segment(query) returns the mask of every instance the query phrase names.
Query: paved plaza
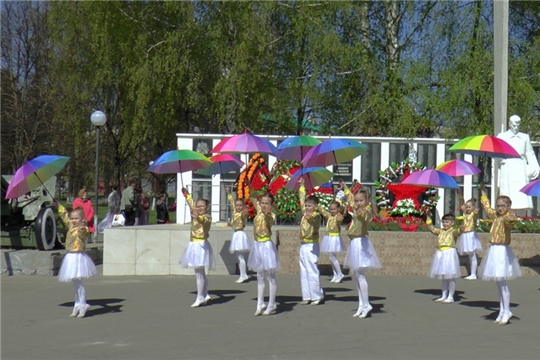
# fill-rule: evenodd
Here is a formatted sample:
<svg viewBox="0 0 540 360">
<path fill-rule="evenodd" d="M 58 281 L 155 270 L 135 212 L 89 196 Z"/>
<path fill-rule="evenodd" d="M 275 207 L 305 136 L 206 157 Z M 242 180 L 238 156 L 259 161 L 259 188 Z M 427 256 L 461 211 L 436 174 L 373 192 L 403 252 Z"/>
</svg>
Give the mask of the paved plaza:
<svg viewBox="0 0 540 360">
<path fill-rule="evenodd" d="M 98 266 L 101 274 L 85 281 L 90 308 L 84 319 L 69 318 L 73 304 L 72 284 L 59 283 L 56 277 L 18 275 L 1 277 L 2 301 L 2 359 L 259 359 L 511 359 L 540 359 L 540 276 L 529 276 L 510 281 L 512 310 L 515 316 L 508 325 L 502 326 L 493 323 L 498 311 L 497 287 L 493 282 L 457 280 L 457 303 L 443 304 L 432 301 L 440 294 L 440 282 L 424 276 L 368 276 L 370 300 L 374 308 L 372 315 L 365 319 L 352 318 L 357 306 L 357 296 L 353 280 L 348 276 L 342 284 L 331 284 L 327 276 L 320 277 L 326 293 L 326 302 L 318 306 L 300 306 L 299 276 L 278 274 L 278 315 L 254 317 L 257 284 L 254 279 L 247 283 L 235 284 L 236 276 L 209 275 L 209 288 L 212 299 L 208 305 L 200 308 L 189 308 L 194 299 L 195 283 L 194 276 L 147 276 L 107 277 L 101 275 L 102 266 Z"/>
</svg>

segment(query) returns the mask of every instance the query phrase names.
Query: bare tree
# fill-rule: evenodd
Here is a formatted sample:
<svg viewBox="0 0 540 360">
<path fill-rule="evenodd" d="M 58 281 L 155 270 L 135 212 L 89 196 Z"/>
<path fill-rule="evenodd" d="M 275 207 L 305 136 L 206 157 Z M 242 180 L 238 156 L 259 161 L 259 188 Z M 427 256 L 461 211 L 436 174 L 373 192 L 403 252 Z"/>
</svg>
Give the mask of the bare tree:
<svg viewBox="0 0 540 360">
<path fill-rule="evenodd" d="M 51 107 L 50 94 L 47 84 L 47 69 L 49 62 L 49 46 L 46 22 L 47 3 L 38 2 L 1 2 L 1 97 L 2 105 L 1 109 L 2 125 L 1 139 L 2 145 L 2 173 L 12 173 L 27 159 L 31 158 L 52 147 L 47 134 L 52 130 L 49 124 Z"/>
</svg>

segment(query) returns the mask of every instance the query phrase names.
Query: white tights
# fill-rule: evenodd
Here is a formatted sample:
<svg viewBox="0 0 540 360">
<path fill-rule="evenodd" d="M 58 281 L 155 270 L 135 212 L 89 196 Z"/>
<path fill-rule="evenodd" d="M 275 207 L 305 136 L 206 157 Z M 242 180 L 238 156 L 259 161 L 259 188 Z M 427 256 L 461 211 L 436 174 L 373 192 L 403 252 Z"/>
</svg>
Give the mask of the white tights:
<svg viewBox="0 0 540 360">
<path fill-rule="evenodd" d="M 200 301 L 204 301 L 204 300 L 208 294 L 208 280 L 205 272 L 205 268 L 203 267 L 195 267 L 194 269 L 196 278 L 197 290 L 197 300 Z"/>
<path fill-rule="evenodd" d="M 246 262 L 244 256 L 244 254 L 240 252 L 237 252 L 237 257 L 239 268 L 240 274 L 240 278 L 247 278 Z"/>
<path fill-rule="evenodd" d="M 477 267 L 478 263 L 476 253 L 472 252 L 473 253 L 469 253 L 468 255 L 470 266 L 471 271 L 470 275 L 476 275 L 477 273 Z"/>
<path fill-rule="evenodd" d="M 453 299 L 455 291 L 456 286 L 456 282 L 455 279 L 443 279 L 442 282 L 442 299 L 446 299 L 449 298 Z"/>
<path fill-rule="evenodd" d="M 275 274 L 275 270 L 263 270 L 257 272 L 258 293 L 257 294 L 257 308 L 261 307 L 264 303 L 265 279 L 268 279 L 269 287 L 269 295 L 268 308 L 272 308 L 275 304 L 277 290 L 277 286 Z"/>
<path fill-rule="evenodd" d="M 343 275 L 339 262 L 336 257 L 334 253 L 329 253 L 328 255 L 332 266 L 334 278 L 342 277 Z"/>
<path fill-rule="evenodd" d="M 503 281 L 497 281 L 498 290 L 499 294 L 500 306 L 500 314 L 504 315 L 510 313 L 510 292 L 506 280 L 501 280 Z"/>
<path fill-rule="evenodd" d="M 85 288 L 81 279 L 72 279 L 73 287 L 74 285 L 75 299 L 75 307 L 81 308 L 86 306 L 87 305 L 86 300 L 86 293 Z"/>
<path fill-rule="evenodd" d="M 369 306 L 369 302 L 368 285 L 365 275 L 365 271 L 357 269 L 354 272 L 355 275 L 359 301 L 359 308 L 357 309 L 361 310 L 364 308 Z"/>
</svg>

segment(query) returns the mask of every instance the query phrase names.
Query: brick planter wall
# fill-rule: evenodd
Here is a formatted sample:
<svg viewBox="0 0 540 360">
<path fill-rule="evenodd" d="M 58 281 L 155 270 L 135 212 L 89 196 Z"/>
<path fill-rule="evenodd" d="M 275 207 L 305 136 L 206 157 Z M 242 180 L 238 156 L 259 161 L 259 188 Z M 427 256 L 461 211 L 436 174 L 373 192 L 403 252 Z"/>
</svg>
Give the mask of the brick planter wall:
<svg viewBox="0 0 540 360">
<path fill-rule="evenodd" d="M 383 266 L 381 270 L 369 272 L 370 274 L 387 275 L 427 275 L 437 245 L 437 237 L 429 232 L 375 231 L 371 231 L 369 237 L 375 248 Z M 520 234 L 514 233 L 512 237 L 511 247 L 518 258 L 524 276 L 540 275 L 540 234 Z M 277 233 L 277 241 L 282 268 L 280 273 L 298 273 L 299 269 L 298 260 L 299 243 L 298 230 L 285 230 L 279 229 Z M 331 269 L 327 255 L 320 255 L 319 267 L 322 274 L 331 275 Z M 466 276 L 468 272 L 468 257 L 460 257 L 462 275 Z M 484 251 L 489 245 L 489 233 L 479 233 Z M 341 254 L 337 257 L 342 265 L 345 254 Z M 348 237 L 344 235 L 344 240 L 347 248 L 349 243 Z M 321 240 L 324 235 L 324 230 L 321 230 Z M 479 263 L 481 263 L 482 252 L 479 257 Z"/>
</svg>

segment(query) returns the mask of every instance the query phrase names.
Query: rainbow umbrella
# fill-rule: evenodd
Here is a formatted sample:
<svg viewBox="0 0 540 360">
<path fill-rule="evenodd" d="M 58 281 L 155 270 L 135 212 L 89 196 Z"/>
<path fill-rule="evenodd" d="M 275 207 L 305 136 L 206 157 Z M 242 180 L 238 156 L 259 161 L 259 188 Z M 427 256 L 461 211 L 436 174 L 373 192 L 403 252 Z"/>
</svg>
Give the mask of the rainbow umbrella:
<svg viewBox="0 0 540 360">
<path fill-rule="evenodd" d="M 42 155 L 24 163 L 16 172 L 12 178 L 6 191 L 5 199 L 17 198 L 25 194 L 41 185 L 62 170 L 70 158 L 65 156 L 53 155 Z"/>
<path fill-rule="evenodd" d="M 211 164 L 209 164 L 204 168 L 194 171 L 198 174 L 209 176 L 219 174 L 223 174 L 236 171 L 242 168 L 244 164 L 241 160 L 234 156 L 229 154 L 218 154 L 210 157 Z"/>
<path fill-rule="evenodd" d="M 530 196 L 536 196 L 540 197 L 540 178 L 539 180 L 535 180 L 530 182 L 521 189 L 519 190 L 522 192 Z"/>
<path fill-rule="evenodd" d="M 323 167 L 333 165 L 350 161 L 359 156 L 367 153 L 367 147 L 358 141 L 345 139 L 328 139 L 310 149 L 301 161 L 304 167 Z"/>
<path fill-rule="evenodd" d="M 476 136 L 472 136 L 462 139 L 452 146 L 449 150 L 461 153 L 481 156 L 503 158 L 519 158 L 521 157 L 512 146 L 505 141 L 492 135 L 478 135 Z"/>
<path fill-rule="evenodd" d="M 159 174 L 180 173 L 201 169 L 211 164 L 211 161 L 203 154 L 190 150 L 172 150 L 163 154 L 150 165 L 147 169 L 147 171 Z M 183 189 L 183 179 L 181 174 L 181 186 Z"/>
<path fill-rule="evenodd" d="M 287 160 L 292 160 L 301 161 L 311 148 L 321 143 L 322 142 L 313 137 L 304 135 L 300 135 L 298 136 L 290 137 L 281 142 L 277 148 L 279 151 L 277 157 L 278 159 Z"/>
<path fill-rule="evenodd" d="M 252 134 L 247 133 L 247 130 L 245 133 L 222 139 L 209 153 L 219 153 L 240 154 L 257 153 L 277 155 L 278 149 L 268 140 Z"/>
<path fill-rule="evenodd" d="M 447 161 L 437 166 L 436 169 L 445 173 L 451 176 L 455 176 L 474 175 L 480 173 L 482 170 L 475 165 L 469 162 L 463 160 L 457 159 L 452 159 L 454 160 Z"/>
<path fill-rule="evenodd" d="M 414 185 L 419 186 L 432 187 L 459 189 L 459 186 L 453 178 L 449 175 L 441 171 L 432 169 L 422 170 L 416 171 L 410 174 L 406 179 L 401 182 L 401 184 Z"/>
<path fill-rule="evenodd" d="M 189 150 L 172 150 L 163 154 L 157 159 L 152 164 L 147 170 L 158 174 L 179 173 L 201 169 L 213 163 L 204 155 L 195 151 Z"/>
<path fill-rule="evenodd" d="M 331 179 L 334 173 L 323 167 L 310 167 L 306 168 L 300 169 L 293 174 L 287 183 L 286 187 L 294 191 L 298 190 L 300 186 L 299 180 L 302 179 L 304 180 L 304 185 L 306 189 L 310 190 L 320 185 L 325 183 Z"/>
</svg>

